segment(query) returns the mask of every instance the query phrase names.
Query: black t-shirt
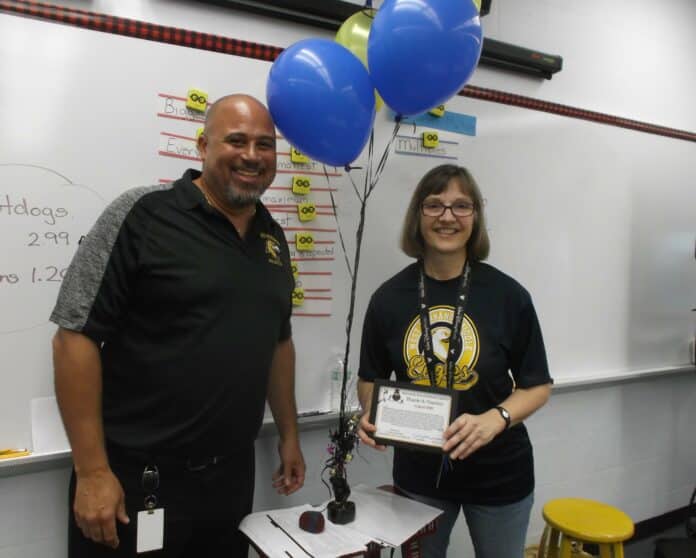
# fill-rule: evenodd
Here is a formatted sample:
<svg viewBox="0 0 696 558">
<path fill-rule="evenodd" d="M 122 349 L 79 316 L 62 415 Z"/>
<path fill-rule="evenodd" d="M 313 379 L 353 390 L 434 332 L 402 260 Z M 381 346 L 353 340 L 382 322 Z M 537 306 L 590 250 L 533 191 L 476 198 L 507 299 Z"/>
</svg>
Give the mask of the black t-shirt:
<svg viewBox="0 0 696 558">
<path fill-rule="evenodd" d="M 480 414 L 499 404 L 510 395 L 515 387 L 527 388 L 551 382 L 540 328 L 529 293 L 516 281 L 488 264 L 472 263 L 469 293 L 460 334 L 462 349 L 457 357 L 454 388 L 459 391 L 459 413 Z M 443 461 L 440 455 L 395 447 L 393 470 L 394 481 L 406 490 L 438 498 L 477 504 L 504 504 L 518 501 L 531 493 L 534 487 L 533 456 L 526 428 L 523 424 L 518 424 L 498 436 L 464 460 L 456 460 L 452 469 L 443 473 L 438 489 L 435 483 Z M 363 380 L 372 381 L 376 378 L 389 378 L 393 370 L 398 381 L 430 385 L 428 373 L 424 364 L 420 317 L 418 310 L 418 263 L 414 263 L 385 282 L 372 296 L 364 321 L 359 375 Z M 434 352 L 440 363 L 445 362 L 459 278 L 441 282 L 426 276 L 426 294 Z"/>
<path fill-rule="evenodd" d="M 283 231 L 260 202 L 244 240 L 222 214 L 210 207 L 192 180 L 201 174 L 190 170 L 181 179 L 172 184 L 128 190 L 107 208 L 79 247 L 63 283 L 51 320 L 60 326 L 87 335 L 100 346 L 103 371 L 103 416 L 106 439 L 121 446 L 161 453 L 219 455 L 251 447 L 262 422 L 271 360 L 277 343 L 290 337 L 291 296 L 293 285 L 289 254 Z"/>
</svg>

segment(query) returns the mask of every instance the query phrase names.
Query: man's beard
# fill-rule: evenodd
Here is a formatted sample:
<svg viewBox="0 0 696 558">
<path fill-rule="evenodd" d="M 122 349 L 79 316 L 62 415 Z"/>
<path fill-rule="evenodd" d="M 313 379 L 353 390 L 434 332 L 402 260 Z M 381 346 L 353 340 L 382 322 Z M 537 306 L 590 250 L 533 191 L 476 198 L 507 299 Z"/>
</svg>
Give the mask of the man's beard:
<svg viewBox="0 0 696 558">
<path fill-rule="evenodd" d="M 267 188 L 267 186 L 254 189 L 255 190 L 243 190 L 237 187 L 231 186 L 225 189 L 225 199 L 230 206 L 236 208 L 245 208 L 256 204 L 261 198 L 261 197 Z"/>
</svg>

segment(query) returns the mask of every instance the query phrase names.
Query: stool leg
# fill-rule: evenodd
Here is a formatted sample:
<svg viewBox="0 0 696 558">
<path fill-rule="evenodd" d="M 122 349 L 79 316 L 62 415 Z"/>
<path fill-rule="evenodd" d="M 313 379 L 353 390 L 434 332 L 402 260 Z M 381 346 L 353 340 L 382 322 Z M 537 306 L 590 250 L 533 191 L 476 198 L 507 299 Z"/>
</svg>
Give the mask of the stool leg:
<svg viewBox="0 0 696 558">
<path fill-rule="evenodd" d="M 614 544 L 604 543 L 603 544 L 599 544 L 599 546 L 600 558 L 612 558 L 612 556 L 614 556 L 613 550 Z"/>
<path fill-rule="evenodd" d="M 615 542 L 612 546 L 613 550 L 613 558 L 624 558 L 623 544 L 620 542 L 616 543 Z"/>
<path fill-rule="evenodd" d="M 560 554 L 560 558 L 572 558 L 572 549 L 571 540 L 564 533 L 561 538 Z"/>
<path fill-rule="evenodd" d="M 544 529 L 540 542 L 538 551 L 537 558 L 548 558 L 549 554 L 548 546 L 548 542 L 550 529 L 547 524 Z"/>
<path fill-rule="evenodd" d="M 547 554 L 548 558 L 559 558 L 559 539 L 560 533 L 558 529 L 552 528 L 550 532 L 550 535 Z"/>
</svg>

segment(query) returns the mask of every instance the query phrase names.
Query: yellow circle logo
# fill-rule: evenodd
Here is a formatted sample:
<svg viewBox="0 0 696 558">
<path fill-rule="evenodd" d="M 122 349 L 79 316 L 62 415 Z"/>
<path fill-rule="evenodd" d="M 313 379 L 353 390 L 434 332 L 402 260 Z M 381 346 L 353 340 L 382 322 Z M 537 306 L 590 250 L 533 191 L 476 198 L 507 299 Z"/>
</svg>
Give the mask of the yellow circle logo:
<svg viewBox="0 0 696 558">
<path fill-rule="evenodd" d="M 453 333 L 460 335 L 459 344 L 461 350 L 455 357 L 455 368 L 452 388 L 458 390 L 468 390 L 478 382 L 478 373 L 474 370 L 479 354 L 479 338 L 475 326 L 469 317 L 465 314 L 460 331 Z M 446 369 L 445 365 L 450 343 L 450 333 L 454 315 L 454 308 L 449 306 L 435 306 L 428 309 L 429 314 L 433 351 L 435 359 L 435 376 L 437 387 L 447 388 Z M 412 320 L 405 334 L 403 348 L 403 355 L 407 368 L 407 375 L 413 383 L 423 385 L 431 385 L 423 351 L 422 330 L 419 315 Z"/>
</svg>

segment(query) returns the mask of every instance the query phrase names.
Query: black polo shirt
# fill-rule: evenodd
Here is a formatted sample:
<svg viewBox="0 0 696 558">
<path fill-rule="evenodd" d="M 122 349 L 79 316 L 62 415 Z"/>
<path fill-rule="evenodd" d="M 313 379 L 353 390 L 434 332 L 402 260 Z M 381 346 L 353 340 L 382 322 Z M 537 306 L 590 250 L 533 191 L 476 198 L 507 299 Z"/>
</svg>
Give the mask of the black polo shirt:
<svg viewBox="0 0 696 558">
<path fill-rule="evenodd" d="M 201 174 L 190 169 L 175 183 L 126 191 L 106 209 L 78 249 L 64 281 L 51 320 L 60 326 L 87 335 L 100 346 L 103 369 L 103 417 L 107 440 L 131 448 L 175 454 L 203 453 L 214 456 L 252 445 L 262 421 L 271 361 L 277 343 L 290 337 L 291 296 L 293 285 L 288 248 L 282 230 L 260 202 L 244 240 L 222 214 L 210 207 L 192 180 Z"/>
</svg>

